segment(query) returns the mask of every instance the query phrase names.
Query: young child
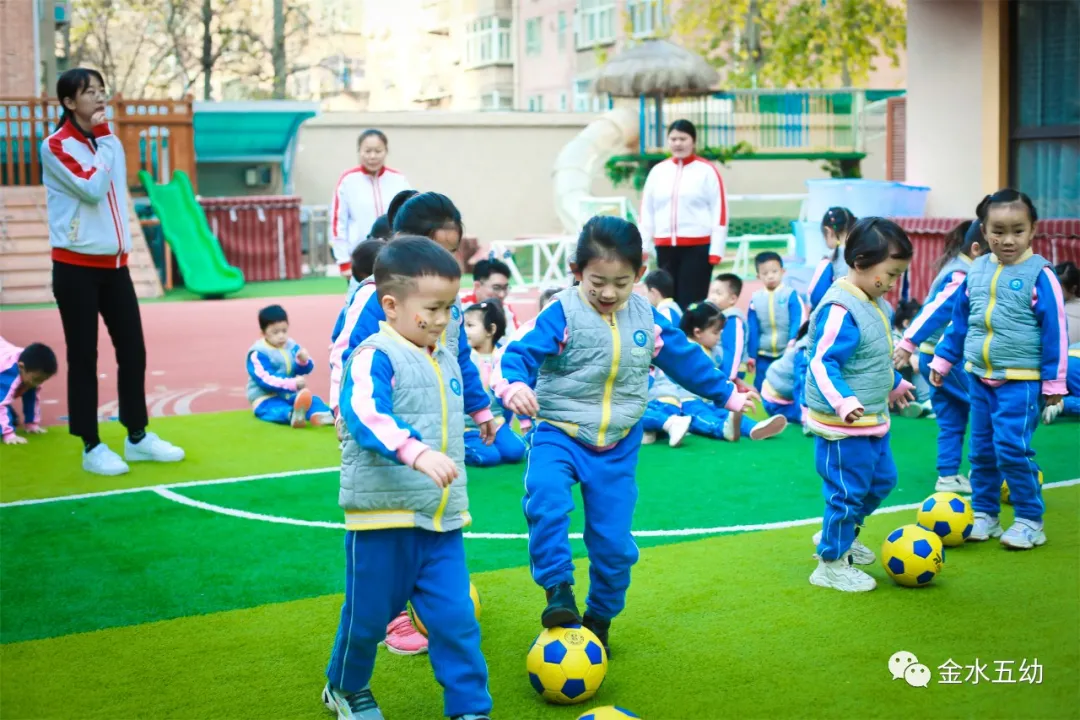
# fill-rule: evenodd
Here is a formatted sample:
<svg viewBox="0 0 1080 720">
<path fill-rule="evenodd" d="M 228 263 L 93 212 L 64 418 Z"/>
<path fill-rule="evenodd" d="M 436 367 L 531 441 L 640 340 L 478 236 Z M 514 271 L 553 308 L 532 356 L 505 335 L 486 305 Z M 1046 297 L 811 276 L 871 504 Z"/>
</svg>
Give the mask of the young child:
<svg viewBox="0 0 1080 720">
<path fill-rule="evenodd" d="M 927 381 L 923 379 L 914 367 L 908 366 L 897 368 L 905 380 L 913 384 L 915 400 L 902 410 L 900 414 L 904 417 L 917 418 L 931 412 L 929 399 L 930 387 Z M 898 349 L 905 332 L 922 309 L 922 304 L 916 300 L 901 300 L 897 305 L 893 318 L 893 326 L 892 333 L 894 348 Z"/>
<path fill-rule="evenodd" d="M 1051 424 L 1061 415 L 1076 417 L 1080 416 L 1080 342 L 1069 345 L 1068 351 L 1068 365 L 1066 383 L 1068 395 L 1062 398 L 1061 402 L 1046 405 L 1043 412 L 1043 420 L 1045 424 Z"/>
<path fill-rule="evenodd" d="M 781 357 L 769 365 L 761 392 L 763 409 L 770 415 L 782 415 L 790 422 L 803 423 L 805 406 L 803 388 L 801 384 L 805 382 L 805 355 L 809 342 L 808 334 L 809 324 L 804 321 L 798 330 L 795 344 L 787 347 Z M 803 359 L 800 365 L 800 355 Z"/>
<path fill-rule="evenodd" d="M 472 352 L 472 359 L 478 370 L 483 384 L 490 394 L 490 376 L 495 348 L 503 338 L 506 328 L 506 322 L 500 303 L 497 299 L 490 299 L 469 306 L 465 311 L 464 329 Z M 465 460 L 468 466 L 487 467 L 521 462 L 527 449 L 524 440 L 511 428 L 510 421 L 513 417 L 508 413 L 501 419 L 493 444 L 487 445 L 482 441 L 479 430 L 470 417 L 466 417 Z"/>
<path fill-rule="evenodd" d="M 0 337 L 0 432 L 4 444 L 26 444 L 28 439 L 15 434 L 20 421 L 14 407 L 15 399 L 22 397 L 23 421 L 25 432 L 33 434 L 42 434 L 46 432 L 41 426 L 41 400 L 37 389 L 57 372 L 57 359 L 51 348 L 41 343 L 32 343 L 25 348 L 17 347 Z"/>
<path fill-rule="evenodd" d="M 674 293 L 674 280 L 671 274 L 662 268 L 650 272 L 645 276 L 643 281 L 647 290 L 646 295 L 651 305 L 655 308 L 675 327 L 679 326 L 683 315 L 683 311 L 673 297 Z"/>
<path fill-rule="evenodd" d="M 849 592 L 869 591 L 877 587 L 873 577 L 854 566 L 874 564 L 875 554 L 858 539 L 860 525 L 890 493 L 898 478 L 891 452 L 889 404 L 903 405 L 911 399 L 911 387 L 894 368 L 888 305 L 882 299 L 907 269 L 913 254 L 912 244 L 900 226 L 886 219 L 871 217 L 860 220 L 852 229 L 844 249 L 849 274 L 833 283 L 810 318 L 810 360 L 805 389 L 809 408 L 808 426 L 816 436 L 816 467 L 824 482 L 825 509 L 822 530 L 814 536 L 819 563 L 810 577 L 811 584 Z"/>
<path fill-rule="evenodd" d="M 579 237 L 572 269 L 579 284 L 560 292 L 538 317 L 532 330 L 508 344 L 495 366 L 493 388 L 504 406 L 518 414 L 537 418 L 525 478 L 524 510 L 529 526 L 530 564 L 534 581 L 545 589 L 548 603 L 540 618 L 545 627 L 582 622 L 607 646 L 610 622 L 623 609 L 632 566 L 639 556 L 630 531 L 637 492 L 634 476 L 642 434 L 641 418 L 647 404 L 649 365 L 654 364 L 681 386 L 734 412 L 749 410 L 757 394 L 738 392 L 700 348 L 693 345 L 633 288 L 644 274 L 641 236 L 635 226 L 619 217 L 600 216 L 589 219 Z M 590 559 L 590 589 L 583 621 L 572 590 L 573 564 L 568 534 L 574 482 L 581 484 Z"/>
<path fill-rule="evenodd" d="M 845 259 L 845 244 L 848 236 L 856 222 L 856 218 L 846 207 L 832 207 L 823 216 L 821 226 L 826 245 L 831 250 L 831 254 L 820 261 L 810 282 L 808 292 L 811 310 L 815 309 L 835 279 L 845 276 L 849 269 Z"/>
<path fill-rule="evenodd" d="M 487 720 L 492 706 L 479 627 L 471 600 L 462 529 L 470 523 L 464 461 L 464 409 L 460 368 L 454 351 L 439 339 L 447 327 L 458 322 L 453 316 L 461 270 L 454 256 L 425 237 L 399 237 L 379 254 L 375 270 L 375 286 L 386 317 L 377 333 L 367 338 L 347 362 L 341 394 L 341 413 L 347 429 L 343 442 L 339 502 L 345 513 L 346 586 L 341 618 L 328 668 L 322 702 L 340 718 L 382 719 L 369 685 L 378 647 L 388 624 L 409 601 L 427 624 L 434 674 L 444 689 L 444 714 L 457 720 Z"/>
<path fill-rule="evenodd" d="M 1065 261 L 1055 266 L 1055 271 L 1062 287 L 1070 345 L 1080 342 L 1080 269 L 1071 261 Z"/>
<path fill-rule="evenodd" d="M 377 238 L 369 238 L 357 246 L 352 253 L 352 278 L 356 284 L 347 297 L 345 305 L 340 312 L 332 332 L 329 361 L 330 377 L 329 408 L 337 415 L 341 376 L 349 341 L 364 305 L 368 298 L 366 294 L 358 298 L 359 290 L 366 283 L 373 283 L 372 276 L 375 258 L 387 242 Z"/>
<path fill-rule="evenodd" d="M 710 285 L 708 301 L 721 310 L 725 320 L 720 340 L 721 351 L 717 353 L 720 357 L 719 362 L 721 370 L 728 379 L 735 382 L 744 378 L 748 368 L 750 357 L 748 350 L 748 329 L 746 316 L 736 305 L 741 294 L 742 281 L 736 274 L 726 273 L 716 277 Z"/>
<path fill-rule="evenodd" d="M 517 329 L 518 323 L 512 308 L 506 302 L 508 296 L 511 271 L 508 265 L 504 262 L 495 258 L 493 251 L 488 258 L 482 259 L 475 264 L 473 271 L 473 291 L 461 299 L 462 306 L 466 307 L 495 298 L 499 303 L 505 318 L 506 332 L 502 339 L 504 341 Z"/>
<path fill-rule="evenodd" d="M 741 436 L 748 436 L 753 440 L 762 440 L 779 434 L 787 425 L 786 419 L 779 416 L 772 416 L 758 423 L 745 416 L 740 417 L 724 408 L 719 407 L 676 384 L 658 368 L 654 371 L 656 380 L 649 396 L 670 402 L 672 398 L 679 402 L 682 414 L 691 417 L 690 432 L 703 436 L 731 441 L 736 440 L 735 421 L 739 417 Z M 690 341 L 701 348 L 709 358 L 713 357 L 724 323 L 724 318 L 719 309 L 709 302 L 691 304 L 684 314 L 680 328 Z"/>
<path fill-rule="evenodd" d="M 749 306 L 748 321 L 748 353 L 754 361 L 755 387 L 760 391 L 770 364 L 780 357 L 788 346 L 793 345 L 799 328 L 803 321 L 803 306 L 798 294 L 794 289 L 782 284 L 784 273 L 782 257 L 776 252 L 764 252 L 756 255 L 755 262 L 758 278 L 765 286 L 753 293 Z"/>
<path fill-rule="evenodd" d="M 258 419 L 277 424 L 289 424 L 294 428 L 302 428 L 309 420 L 313 426 L 333 425 L 333 416 L 328 406 L 308 389 L 305 376 L 312 372 L 314 364 L 306 350 L 288 336 L 289 323 L 286 311 L 279 305 L 270 305 L 259 311 L 258 319 L 262 337 L 249 348 L 247 356 L 247 370 L 248 374 L 247 397 Z"/>
<path fill-rule="evenodd" d="M 899 370 L 911 362 L 925 381 L 929 382 L 930 366 L 935 350 L 952 318 L 959 294 L 974 259 L 983 254 L 986 248 L 979 220 L 962 222 L 947 235 L 943 254 L 936 264 L 937 272 L 922 308 L 904 331 L 903 339 L 897 344 L 893 363 Z M 938 479 L 934 489 L 945 492 L 971 493 L 971 486 L 967 477 L 960 472 L 964 438 L 967 429 L 970 410 L 968 374 L 962 366 L 953 369 L 941 388 L 930 386 L 931 405 L 939 430 L 937 440 L 937 463 Z"/>
<path fill-rule="evenodd" d="M 1030 441 L 1039 418 L 1042 395 L 1048 405 L 1056 404 L 1066 392 L 1068 345 L 1062 291 L 1050 262 L 1030 250 L 1038 215 L 1028 195 L 1006 188 L 984 198 L 977 211 L 990 252 L 974 259 L 957 295 L 952 321 L 936 348 L 931 367 L 930 382 L 939 389 L 961 358 L 971 377 L 968 383 L 970 403 L 970 481 L 975 523 L 967 541 L 984 541 L 997 536 L 1006 548 L 1029 549 L 1045 543 L 1041 484 Z M 999 520 L 1001 481 L 1008 483 L 1016 521 L 1003 535 Z"/>
</svg>

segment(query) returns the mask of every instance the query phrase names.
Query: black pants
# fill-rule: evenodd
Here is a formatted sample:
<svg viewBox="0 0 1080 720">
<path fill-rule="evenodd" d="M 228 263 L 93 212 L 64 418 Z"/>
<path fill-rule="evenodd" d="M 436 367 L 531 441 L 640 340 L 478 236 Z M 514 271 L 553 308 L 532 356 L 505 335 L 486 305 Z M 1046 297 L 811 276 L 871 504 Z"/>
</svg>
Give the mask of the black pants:
<svg viewBox="0 0 1080 720">
<path fill-rule="evenodd" d="M 678 247 L 656 247 L 659 267 L 670 273 L 674 280 L 674 299 L 684 311 L 692 304 L 706 299 L 711 280 L 712 266 L 709 262 L 709 245 L 704 245 Z"/>
<path fill-rule="evenodd" d="M 115 349 L 117 368 L 120 420 L 130 433 L 142 431 L 148 423 L 145 389 L 146 353 L 139 305 L 128 267 L 116 269 L 84 267 L 53 261 L 53 293 L 58 305 L 65 337 L 68 372 L 68 406 L 70 434 L 86 439 L 97 437 L 98 380 L 97 376 L 99 313 L 103 318 Z"/>
</svg>

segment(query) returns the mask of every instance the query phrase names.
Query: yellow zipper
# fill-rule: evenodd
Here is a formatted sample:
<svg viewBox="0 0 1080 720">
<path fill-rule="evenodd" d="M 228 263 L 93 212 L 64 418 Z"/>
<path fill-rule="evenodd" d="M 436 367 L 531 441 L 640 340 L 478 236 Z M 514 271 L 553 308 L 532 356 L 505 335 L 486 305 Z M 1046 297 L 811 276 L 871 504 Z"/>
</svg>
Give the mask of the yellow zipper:
<svg viewBox="0 0 1080 720">
<path fill-rule="evenodd" d="M 602 410 L 596 445 L 600 447 L 606 446 L 606 435 L 611 416 L 611 402 L 615 380 L 618 372 L 621 352 L 621 340 L 613 312 L 610 319 L 609 328 L 612 334 L 612 349 L 613 353 L 610 373 L 605 383 L 602 405 Z"/>
<path fill-rule="evenodd" d="M 989 290 L 989 298 L 986 311 L 984 317 L 984 322 L 986 329 L 986 335 L 983 346 L 983 355 L 986 377 L 989 377 L 992 371 L 992 367 L 990 359 L 990 347 L 993 335 L 993 331 L 991 325 L 991 316 L 996 303 L 996 287 L 999 277 L 1005 266 L 999 263 L 998 267 L 992 277 Z"/>
<path fill-rule="evenodd" d="M 438 363 L 433 356 L 424 352 L 434 369 L 439 382 L 442 417 L 441 428 L 441 452 L 445 455 L 448 445 L 448 402 L 442 373 Z M 442 532 L 442 516 L 448 503 L 450 487 L 448 486 L 442 489 L 442 497 L 433 518 L 433 527 L 436 532 Z"/>
<path fill-rule="evenodd" d="M 775 291 L 766 290 L 769 298 L 769 316 L 770 326 L 772 329 L 771 338 L 772 352 L 775 357 L 777 350 L 777 338 L 778 334 L 775 315 L 775 305 L 774 301 L 775 295 Z"/>
</svg>

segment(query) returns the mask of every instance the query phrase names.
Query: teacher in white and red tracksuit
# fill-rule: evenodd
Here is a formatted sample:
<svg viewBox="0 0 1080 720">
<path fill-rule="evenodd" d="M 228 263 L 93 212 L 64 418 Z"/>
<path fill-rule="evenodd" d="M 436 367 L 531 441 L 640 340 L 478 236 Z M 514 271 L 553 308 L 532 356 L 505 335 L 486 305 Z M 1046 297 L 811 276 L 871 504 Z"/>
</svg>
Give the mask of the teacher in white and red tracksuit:
<svg viewBox="0 0 1080 720">
<path fill-rule="evenodd" d="M 672 157 L 654 166 L 648 175 L 643 191 L 639 225 L 647 252 L 655 247 L 658 264 L 673 276 L 675 283 L 675 300 L 685 311 L 690 304 L 704 300 L 707 296 L 712 267 L 722 260 L 727 238 L 728 212 L 723 180 L 716 166 L 695 154 L 696 128 L 689 120 L 681 119 L 672 123 L 668 130 L 668 142 Z"/>
<path fill-rule="evenodd" d="M 338 180 L 332 201 L 330 222 L 331 246 L 334 258 L 343 277 L 351 277 L 351 253 L 357 245 L 367 239 L 375 221 L 386 212 L 390 202 L 400 191 L 412 189 L 404 174 L 385 165 L 388 149 L 388 139 L 381 130 L 369 129 L 361 133 L 358 139 L 359 166 L 345 171 Z"/>
<path fill-rule="evenodd" d="M 76 68 L 64 72 L 57 81 L 57 96 L 64 110 L 57 130 L 42 142 L 41 153 L 53 265 L 52 284 L 63 327 L 67 355 L 69 432 L 83 440 L 83 470 L 102 475 L 116 475 L 128 472 L 128 461 L 174 462 L 184 459 L 184 451 L 147 431 L 148 420 L 145 392 L 146 351 L 138 301 L 127 264 L 132 245 L 130 236 L 125 155 L 120 141 L 112 134 L 106 121 L 105 106 L 106 96 L 102 76 L 95 70 Z M 120 422 L 127 428 L 123 459 L 101 441 L 98 434 L 98 314 L 103 318 L 116 351 Z"/>
</svg>

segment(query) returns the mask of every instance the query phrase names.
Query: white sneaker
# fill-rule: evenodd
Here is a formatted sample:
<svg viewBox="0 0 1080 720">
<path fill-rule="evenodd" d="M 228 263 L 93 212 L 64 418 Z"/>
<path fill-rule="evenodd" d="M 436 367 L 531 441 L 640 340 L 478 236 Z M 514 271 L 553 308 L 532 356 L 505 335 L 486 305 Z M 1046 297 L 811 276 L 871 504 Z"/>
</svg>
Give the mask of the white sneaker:
<svg viewBox="0 0 1080 720">
<path fill-rule="evenodd" d="M 809 437 L 813 434 L 811 429 L 807 423 L 802 423 L 802 432 L 804 436 Z"/>
<path fill-rule="evenodd" d="M 970 494 L 972 491 L 969 479 L 961 474 L 950 476 L 943 476 L 939 477 L 935 485 L 935 491 L 940 492 L 948 492 Z"/>
<path fill-rule="evenodd" d="M 129 462 L 147 461 L 162 462 L 179 462 L 185 458 L 184 450 L 162 439 L 153 432 L 146 432 L 144 437 L 139 443 L 131 443 L 129 439 L 125 438 L 125 459 Z"/>
<path fill-rule="evenodd" d="M 751 440 L 761 440 L 769 438 L 779 434 L 785 429 L 788 423 L 786 417 L 779 415 L 775 415 L 755 424 L 749 434 Z"/>
<path fill-rule="evenodd" d="M 104 443 L 100 443 L 88 453 L 84 449 L 82 457 L 82 466 L 85 471 L 99 475 L 112 476 L 124 474 L 129 472 L 129 467 L 124 460 Z"/>
<path fill-rule="evenodd" d="M 875 554 L 856 537 L 852 545 L 849 549 L 852 564 L 859 565 L 871 565 L 875 564 L 877 559 Z M 811 539 L 815 547 L 821 542 L 822 531 L 817 531 Z"/>
<path fill-rule="evenodd" d="M 690 416 L 683 415 L 679 416 L 670 416 L 664 425 L 664 430 L 668 433 L 669 441 L 669 446 L 673 448 L 679 446 L 688 432 L 692 421 Z"/>
<path fill-rule="evenodd" d="M 642 445 L 648 445 L 656 443 L 657 436 L 655 432 L 644 432 L 642 438 Z"/>
<path fill-rule="evenodd" d="M 831 588 L 846 592 L 863 592 L 870 591 L 876 588 L 876 580 L 868 574 L 850 564 L 847 557 L 832 561 L 820 560 L 818 566 L 811 575 L 809 579 L 812 585 Z"/>
<path fill-rule="evenodd" d="M 735 422 L 737 414 L 733 412 L 729 412 L 723 428 L 723 435 L 724 439 L 730 442 L 736 441 L 735 430 L 736 427 Z"/>
<path fill-rule="evenodd" d="M 1057 403 L 1052 405 L 1048 405 L 1043 409 L 1042 418 L 1044 424 L 1050 424 L 1064 411 L 1064 403 L 1060 401 Z"/>
<path fill-rule="evenodd" d="M 352 693 L 348 693 L 338 690 L 327 683 L 323 690 L 322 699 L 325 706 L 337 716 L 338 720 L 385 720 L 383 715 L 369 688 Z"/>
<path fill-rule="evenodd" d="M 977 512 L 974 515 L 973 529 L 967 539 L 967 542 L 980 542 L 995 538 L 1002 536 L 1003 532 L 998 517 L 989 515 L 985 513 Z"/>
<path fill-rule="evenodd" d="M 1031 521 L 1023 519 L 1017 519 L 1011 527 L 1001 535 L 1000 543 L 1007 548 L 1025 550 L 1045 544 L 1047 539 L 1041 523 L 1037 524 Z"/>
</svg>

